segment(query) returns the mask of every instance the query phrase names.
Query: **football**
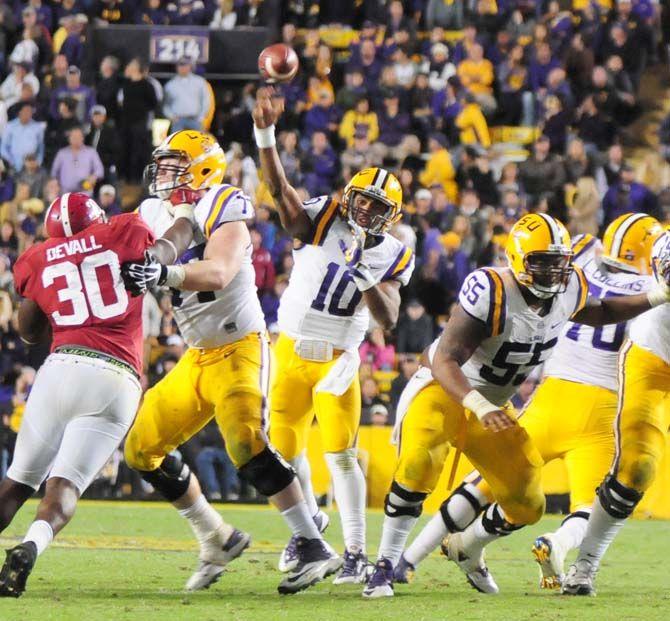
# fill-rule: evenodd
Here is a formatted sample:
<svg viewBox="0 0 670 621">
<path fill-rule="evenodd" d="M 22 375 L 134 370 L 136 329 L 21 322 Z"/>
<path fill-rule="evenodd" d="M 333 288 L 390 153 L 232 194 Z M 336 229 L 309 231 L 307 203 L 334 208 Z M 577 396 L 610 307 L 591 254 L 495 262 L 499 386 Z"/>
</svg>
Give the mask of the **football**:
<svg viewBox="0 0 670 621">
<path fill-rule="evenodd" d="M 287 82 L 293 79 L 297 73 L 299 66 L 298 56 L 292 48 L 282 43 L 278 43 L 267 47 L 259 54 L 258 65 L 261 76 L 265 82 L 271 84 L 283 82 Z"/>
</svg>

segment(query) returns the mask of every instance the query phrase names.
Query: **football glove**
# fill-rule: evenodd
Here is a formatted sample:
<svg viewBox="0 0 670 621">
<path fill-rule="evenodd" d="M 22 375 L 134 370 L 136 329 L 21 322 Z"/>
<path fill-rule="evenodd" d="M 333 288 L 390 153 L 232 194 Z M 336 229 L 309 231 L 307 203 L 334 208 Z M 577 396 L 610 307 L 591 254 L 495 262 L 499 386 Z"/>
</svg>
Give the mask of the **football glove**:
<svg viewBox="0 0 670 621">
<path fill-rule="evenodd" d="M 161 264 L 147 251 L 145 251 L 143 263 L 128 262 L 123 264 L 121 273 L 125 288 L 135 297 L 142 295 L 152 288 L 166 283 L 167 275 L 167 267 Z"/>
<path fill-rule="evenodd" d="M 371 288 L 377 284 L 375 279 L 369 267 L 362 261 L 366 235 L 365 230 L 354 222 L 349 223 L 352 235 L 352 241 L 348 246 L 343 240 L 339 240 L 339 246 L 344 256 L 345 264 L 357 287 L 361 291 L 365 291 Z"/>
</svg>

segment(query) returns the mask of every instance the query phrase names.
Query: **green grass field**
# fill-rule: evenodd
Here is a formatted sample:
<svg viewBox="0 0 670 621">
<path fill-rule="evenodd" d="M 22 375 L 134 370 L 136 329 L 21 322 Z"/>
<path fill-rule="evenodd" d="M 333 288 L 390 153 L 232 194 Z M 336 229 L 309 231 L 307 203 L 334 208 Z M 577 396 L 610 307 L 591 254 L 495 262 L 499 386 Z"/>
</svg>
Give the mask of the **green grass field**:
<svg viewBox="0 0 670 621">
<path fill-rule="evenodd" d="M 338 587 L 326 582 L 298 595 L 280 597 L 275 591 L 280 576 L 275 570 L 277 555 L 286 538 L 286 529 L 278 516 L 269 508 L 219 506 L 228 520 L 253 534 L 253 545 L 242 558 L 232 564 L 220 582 L 207 591 L 187 595 L 181 589 L 196 562 L 196 549 L 186 522 L 166 504 L 82 502 L 75 519 L 53 546 L 41 557 L 29 581 L 27 593 L 18 600 L 0 600 L 0 621 L 56 620 L 188 620 L 192 621 L 255 620 L 398 619 L 417 621 L 425 619 L 492 620 L 577 620 L 667 619 L 670 605 L 666 565 L 670 556 L 670 523 L 634 521 L 627 525 L 608 556 L 599 577 L 599 595 L 595 598 L 567 598 L 537 589 L 537 570 L 528 552 L 534 536 L 558 525 L 558 518 L 546 517 L 541 523 L 492 546 L 487 559 L 502 591 L 498 596 L 482 596 L 471 589 L 454 566 L 435 553 L 421 567 L 413 584 L 397 586 L 395 599 L 370 601 L 362 600 L 359 586 Z M 3 536 L 2 545 L 11 546 L 24 532 L 34 512 L 34 504 L 27 505 Z M 376 549 L 383 514 L 372 511 L 369 518 L 370 551 Z M 327 534 L 330 542 L 341 547 L 339 520 L 335 517 Z"/>
</svg>

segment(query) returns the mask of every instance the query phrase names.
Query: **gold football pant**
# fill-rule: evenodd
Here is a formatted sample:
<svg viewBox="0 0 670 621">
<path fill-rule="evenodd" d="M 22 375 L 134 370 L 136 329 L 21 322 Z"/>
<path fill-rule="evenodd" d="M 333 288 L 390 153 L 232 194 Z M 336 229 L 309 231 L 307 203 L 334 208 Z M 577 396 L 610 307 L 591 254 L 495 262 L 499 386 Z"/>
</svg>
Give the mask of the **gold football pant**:
<svg viewBox="0 0 670 621">
<path fill-rule="evenodd" d="M 517 424 L 511 428 L 497 433 L 486 430 L 472 413 L 467 416 L 464 408 L 445 393 L 437 382 L 432 382 L 418 393 L 410 405 L 401 427 L 399 462 L 393 479 L 408 491 L 430 493 L 434 489 L 451 446 L 460 446 L 464 454 L 486 480 L 493 496 L 503 509 L 508 521 L 516 525 L 531 524 L 539 520 L 544 511 L 545 501 L 540 478 L 543 461 L 524 428 Z"/>
<path fill-rule="evenodd" d="M 266 336 L 256 333 L 252 333 L 230 344 L 207 350 L 189 349 L 170 372 L 146 393 L 136 419 L 128 434 L 125 445 L 125 458 L 130 467 L 143 471 L 152 471 L 159 467 L 166 455 L 198 432 L 214 416 L 225 442 L 227 452 L 236 467 L 240 468 L 267 446 L 267 395 L 270 371 L 270 351 Z"/>
<path fill-rule="evenodd" d="M 326 392 L 316 392 L 315 387 L 329 372 L 338 359 L 327 362 L 304 361 L 294 350 L 295 340 L 281 333 L 274 347 L 276 366 L 271 388 L 271 398 L 270 433 L 273 446 L 288 460 L 292 460 L 306 449 L 309 431 L 315 415 L 319 425 L 324 452 L 331 453 L 343 451 L 354 446 L 361 416 L 360 382 L 357 376 L 348 388 L 340 397 Z"/>
<path fill-rule="evenodd" d="M 653 482 L 664 451 L 666 434 L 670 426 L 670 366 L 663 359 L 627 340 L 619 354 L 619 409 L 615 425 L 616 447 L 616 455 L 611 472 L 620 483 L 639 492 L 645 492 Z"/>
</svg>

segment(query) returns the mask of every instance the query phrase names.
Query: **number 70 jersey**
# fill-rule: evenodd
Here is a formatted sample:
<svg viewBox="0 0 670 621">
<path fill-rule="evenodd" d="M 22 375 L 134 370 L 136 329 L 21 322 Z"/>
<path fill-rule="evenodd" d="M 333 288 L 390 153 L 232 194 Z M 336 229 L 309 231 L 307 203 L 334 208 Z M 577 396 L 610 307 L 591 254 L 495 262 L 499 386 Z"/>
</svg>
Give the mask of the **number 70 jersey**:
<svg viewBox="0 0 670 621">
<path fill-rule="evenodd" d="M 352 243 L 353 237 L 346 220 L 341 216 L 339 203 L 330 197 L 322 196 L 304 202 L 303 206 L 313 225 L 310 243 L 297 245 L 293 250 L 294 265 L 287 288 L 282 296 L 278 313 L 278 322 L 280 330 L 295 339 L 321 340 L 332 344 L 335 349 L 349 350 L 357 348 L 362 341 L 370 321 L 369 311 L 347 268 L 340 245 L 340 240 L 347 246 Z M 410 279 L 414 265 L 413 252 L 390 234 L 385 234 L 379 238 L 379 243 L 364 250 L 362 261 L 369 268 L 377 282 L 395 280 L 405 286 Z"/>
</svg>

